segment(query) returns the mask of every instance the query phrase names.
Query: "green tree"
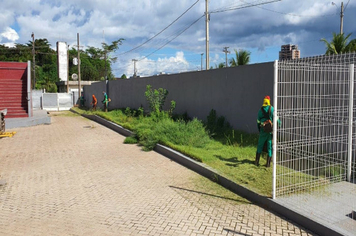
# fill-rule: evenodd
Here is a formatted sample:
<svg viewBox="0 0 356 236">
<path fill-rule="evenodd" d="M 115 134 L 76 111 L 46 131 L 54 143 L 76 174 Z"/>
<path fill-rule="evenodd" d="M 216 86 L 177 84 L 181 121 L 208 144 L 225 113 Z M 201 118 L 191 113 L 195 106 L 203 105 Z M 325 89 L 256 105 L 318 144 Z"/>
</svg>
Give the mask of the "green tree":
<svg viewBox="0 0 356 236">
<path fill-rule="evenodd" d="M 51 49 L 51 45 L 47 39 L 42 38 L 34 40 L 35 52 L 35 59 L 36 81 L 35 88 L 39 89 L 42 88 L 46 88 L 47 91 L 52 92 L 56 92 L 57 88 L 55 84 L 59 80 L 58 76 L 57 61 L 57 54 L 55 50 Z M 16 48 L 20 49 L 19 53 L 17 57 L 16 61 L 30 60 L 32 63 L 32 56 L 33 58 L 32 52 L 33 44 L 31 40 L 25 45 L 17 44 Z M 27 50 L 23 52 L 24 48 Z M 31 71 L 33 68 L 31 65 Z"/>
<path fill-rule="evenodd" d="M 230 66 L 233 67 L 240 65 L 244 65 L 249 64 L 250 60 L 250 58 L 251 52 L 250 52 L 246 50 L 242 50 L 236 51 L 238 50 L 234 49 L 236 57 L 236 60 L 235 58 L 231 58 L 229 62 Z"/>
<path fill-rule="evenodd" d="M 80 51 L 81 67 L 81 80 L 85 81 L 94 80 L 94 81 L 105 80 L 106 75 L 109 80 L 115 79 L 111 68 L 111 64 L 116 62 L 117 57 L 112 57 L 110 54 L 116 51 L 122 43 L 123 39 L 118 40 L 114 41 L 110 44 L 102 43 L 102 49 L 90 46 L 84 51 L 82 50 Z M 78 66 L 72 64 L 74 63 L 70 59 L 69 66 L 69 70 L 70 74 L 77 73 L 78 71 Z M 74 47 L 69 51 L 69 55 L 71 59 L 78 56 L 78 51 Z"/>
<path fill-rule="evenodd" d="M 349 41 L 351 42 L 348 41 L 351 35 L 351 33 L 346 36 L 342 33 L 343 34 L 339 34 L 333 33 L 333 39 L 329 42 L 324 38 L 321 39 L 321 41 L 325 43 L 326 49 L 326 55 L 339 54 L 352 52 L 356 52 L 356 39 Z"/>
<path fill-rule="evenodd" d="M 121 77 L 121 79 L 127 79 L 127 77 L 124 73 Z"/>
<path fill-rule="evenodd" d="M 222 62 L 218 64 L 218 68 L 224 68 L 225 67 L 225 63 L 222 63 Z"/>
<path fill-rule="evenodd" d="M 117 61 L 117 57 L 116 57 L 109 55 L 119 49 L 119 45 L 122 45 L 123 38 L 117 39 L 119 40 L 114 41 L 109 45 L 105 43 L 102 43 L 103 53 L 104 51 L 105 69 L 105 74 L 109 80 L 110 80 L 114 79 L 114 75 L 112 73 L 111 68 L 111 64 L 116 62 Z"/>
</svg>

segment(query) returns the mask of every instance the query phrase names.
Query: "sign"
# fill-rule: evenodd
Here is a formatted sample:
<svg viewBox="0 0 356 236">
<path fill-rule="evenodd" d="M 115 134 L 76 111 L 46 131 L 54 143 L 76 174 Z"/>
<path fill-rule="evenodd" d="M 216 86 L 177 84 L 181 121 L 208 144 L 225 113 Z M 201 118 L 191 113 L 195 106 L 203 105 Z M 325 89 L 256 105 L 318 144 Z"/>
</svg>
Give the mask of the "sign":
<svg viewBox="0 0 356 236">
<path fill-rule="evenodd" d="M 78 65 L 78 59 L 77 58 L 73 58 L 73 65 Z"/>
<path fill-rule="evenodd" d="M 73 80 L 77 80 L 78 79 L 78 75 L 75 73 L 73 73 L 71 77 L 72 77 Z"/>
<path fill-rule="evenodd" d="M 61 81 L 68 81 L 68 56 L 67 43 L 65 42 L 57 42 L 57 49 L 58 73 L 58 77 L 59 77 Z"/>
</svg>

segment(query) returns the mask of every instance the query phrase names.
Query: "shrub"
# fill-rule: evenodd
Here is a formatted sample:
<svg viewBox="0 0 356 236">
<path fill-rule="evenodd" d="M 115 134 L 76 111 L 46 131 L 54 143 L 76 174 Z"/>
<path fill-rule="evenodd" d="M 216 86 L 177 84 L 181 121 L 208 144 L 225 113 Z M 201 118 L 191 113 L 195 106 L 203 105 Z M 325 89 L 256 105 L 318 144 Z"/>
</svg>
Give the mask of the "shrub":
<svg viewBox="0 0 356 236">
<path fill-rule="evenodd" d="M 130 137 L 126 137 L 124 141 L 125 144 L 137 144 L 138 142 L 137 138 L 133 136 L 128 136 Z"/>
<path fill-rule="evenodd" d="M 169 115 L 168 112 L 152 112 L 151 116 L 140 119 L 135 126 L 134 131 L 138 138 L 140 144 L 144 146 L 144 150 L 152 150 L 157 143 L 166 144 L 183 145 L 187 145 L 193 147 L 204 147 L 208 143 L 210 139 L 203 125 L 199 120 L 195 119 L 187 123 L 183 120 L 179 120 L 175 122 Z"/>
<path fill-rule="evenodd" d="M 161 88 L 153 90 L 151 86 L 152 85 L 147 85 L 145 93 L 146 98 L 149 104 L 149 105 L 151 112 L 155 112 L 157 113 L 161 111 L 165 102 L 168 92 L 166 89 Z M 173 110 L 174 110 L 176 105 L 175 101 L 171 101 L 169 112 L 169 114 L 172 114 Z"/>
</svg>

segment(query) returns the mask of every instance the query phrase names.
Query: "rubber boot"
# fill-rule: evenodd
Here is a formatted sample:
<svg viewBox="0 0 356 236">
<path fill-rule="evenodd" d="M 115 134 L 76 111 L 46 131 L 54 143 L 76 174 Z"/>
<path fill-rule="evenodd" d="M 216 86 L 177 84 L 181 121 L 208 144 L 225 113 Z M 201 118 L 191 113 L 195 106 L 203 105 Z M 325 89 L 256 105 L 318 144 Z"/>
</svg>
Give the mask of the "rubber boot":
<svg viewBox="0 0 356 236">
<path fill-rule="evenodd" d="M 270 167 L 270 165 L 272 157 L 267 157 L 267 160 L 266 167 Z"/>
<path fill-rule="evenodd" d="M 258 166 L 259 166 L 260 156 L 261 154 L 256 153 L 255 165 Z"/>
</svg>

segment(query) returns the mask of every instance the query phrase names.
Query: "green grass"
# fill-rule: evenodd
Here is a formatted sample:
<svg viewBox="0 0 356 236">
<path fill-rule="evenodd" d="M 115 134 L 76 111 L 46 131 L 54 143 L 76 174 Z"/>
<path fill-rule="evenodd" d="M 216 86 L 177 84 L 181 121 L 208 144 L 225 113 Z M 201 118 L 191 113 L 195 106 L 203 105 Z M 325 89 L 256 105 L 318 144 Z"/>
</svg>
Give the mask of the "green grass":
<svg viewBox="0 0 356 236">
<path fill-rule="evenodd" d="M 259 166 L 254 166 L 255 155 L 257 147 L 258 134 L 248 134 L 244 132 L 231 129 L 220 116 L 214 128 L 212 122 L 208 125 L 213 128 L 213 132 L 207 128 L 207 125 L 196 119 L 188 120 L 179 118 L 174 120 L 165 112 L 155 113 L 148 115 L 138 114 L 136 111 L 128 109 L 114 110 L 109 112 L 82 110 L 78 108 L 73 109 L 81 114 L 94 114 L 116 123 L 134 132 L 134 136 L 125 138 L 125 143 L 132 144 L 138 143 L 145 151 L 151 151 L 158 142 L 180 152 L 189 157 L 210 166 L 224 176 L 241 185 L 255 192 L 265 196 L 271 196 L 272 190 L 272 167 L 268 168 L 264 167 L 266 160 L 266 154 L 262 155 Z M 302 179 L 312 180 L 314 177 L 300 173 Z M 284 167 L 277 168 L 284 168 L 283 172 L 293 170 Z M 295 181 L 294 178 L 289 181 Z"/>
</svg>

